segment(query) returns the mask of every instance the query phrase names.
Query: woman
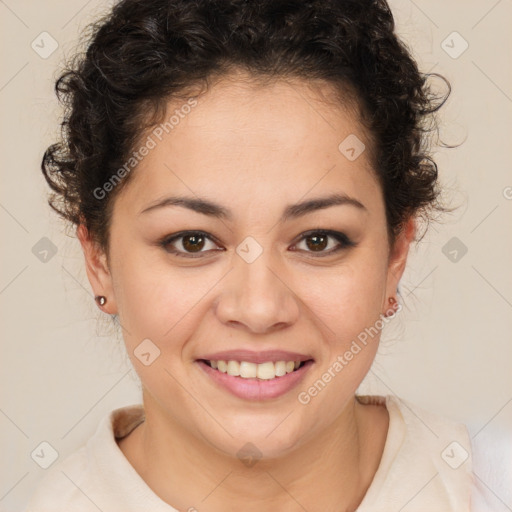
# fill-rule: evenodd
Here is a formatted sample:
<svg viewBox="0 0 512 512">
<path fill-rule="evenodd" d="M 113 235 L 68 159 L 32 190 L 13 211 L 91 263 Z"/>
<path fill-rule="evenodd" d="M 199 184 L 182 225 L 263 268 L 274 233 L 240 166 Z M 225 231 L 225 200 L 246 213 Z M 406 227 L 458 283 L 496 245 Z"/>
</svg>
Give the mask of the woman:
<svg viewBox="0 0 512 512">
<path fill-rule="evenodd" d="M 85 255 L 87 273 L 100 310 L 119 319 L 129 356 L 141 380 L 144 405 L 121 408 L 107 416 L 87 445 L 49 472 L 27 508 L 33 512 L 53 510 L 152 511 L 192 510 L 355 511 L 472 511 L 481 491 L 472 474 L 471 445 L 466 427 L 422 410 L 394 396 L 358 396 L 355 392 L 374 361 L 382 328 L 401 311 L 397 293 L 411 243 L 419 234 L 419 221 L 441 211 L 436 164 L 427 153 L 433 115 L 447 98 L 436 98 L 407 50 L 395 35 L 393 18 L 384 0 L 256 1 L 228 0 L 123 0 L 96 26 L 87 50 L 57 82 L 57 90 L 67 107 L 62 140 L 47 150 L 41 168 L 54 193 L 49 204 L 74 225 Z"/>
</svg>

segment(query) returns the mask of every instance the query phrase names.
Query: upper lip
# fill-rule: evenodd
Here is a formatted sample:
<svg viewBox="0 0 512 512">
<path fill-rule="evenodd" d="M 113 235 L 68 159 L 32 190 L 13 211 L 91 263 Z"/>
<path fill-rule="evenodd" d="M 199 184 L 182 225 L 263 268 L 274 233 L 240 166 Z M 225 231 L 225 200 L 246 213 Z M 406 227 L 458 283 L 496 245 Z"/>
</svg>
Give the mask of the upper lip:
<svg viewBox="0 0 512 512">
<path fill-rule="evenodd" d="M 239 349 L 241 350 L 234 350 L 224 351 L 207 354 L 199 359 L 214 361 L 224 360 L 225 361 L 244 361 L 259 364 L 266 362 L 289 361 L 307 361 L 313 358 L 311 356 L 295 352 L 279 350 L 267 350 L 258 352 Z"/>
</svg>

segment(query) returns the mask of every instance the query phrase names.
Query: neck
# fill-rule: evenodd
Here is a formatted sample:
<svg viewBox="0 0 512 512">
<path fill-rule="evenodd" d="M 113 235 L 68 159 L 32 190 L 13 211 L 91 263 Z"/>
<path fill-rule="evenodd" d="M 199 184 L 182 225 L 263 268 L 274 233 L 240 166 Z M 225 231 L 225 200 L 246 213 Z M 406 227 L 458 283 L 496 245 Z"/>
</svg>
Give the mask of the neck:
<svg viewBox="0 0 512 512">
<path fill-rule="evenodd" d="M 377 469 L 384 443 L 386 427 L 378 440 L 372 422 L 376 417 L 368 414 L 373 406 L 363 406 L 352 397 L 334 422 L 319 435 L 283 457 L 271 459 L 259 459 L 255 463 L 245 465 L 241 460 L 226 455 L 177 424 L 169 424 L 169 418 L 146 412 L 146 421 L 119 444 L 130 462 L 152 490 L 163 500 L 179 510 L 197 510 L 215 512 L 230 510 L 258 511 L 268 509 L 278 512 L 313 510 L 347 512 L 355 510 L 363 498 Z"/>
</svg>

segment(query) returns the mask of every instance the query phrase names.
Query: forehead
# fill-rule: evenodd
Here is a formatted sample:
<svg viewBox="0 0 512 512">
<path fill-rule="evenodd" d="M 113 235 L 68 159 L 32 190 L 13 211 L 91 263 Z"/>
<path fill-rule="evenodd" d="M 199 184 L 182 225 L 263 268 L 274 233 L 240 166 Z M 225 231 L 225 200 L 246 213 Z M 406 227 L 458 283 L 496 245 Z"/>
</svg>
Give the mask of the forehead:
<svg viewBox="0 0 512 512">
<path fill-rule="evenodd" d="M 170 100 L 161 123 L 151 127 L 140 140 L 139 146 L 146 144 L 152 147 L 136 166 L 135 175 L 122 194 L 130 196 L 130 202 L 140 206 L 170 192 L 184 192 L 233 202 L 274 197 L 277 190 L 283 198 L 295 201 L 310 190 L 315 193 L 336 188 L 349 195 L 378 193 L 376 180 L 370 162 L 370 142 L 360 123 L 356 110 L 351 102 L 341 103 L 329 84 L 279 80 L 265 84 L 254 83 L 249 80 L 231 77 L 217 82 L 205 93 L 192 100 Z"/>
</svg>

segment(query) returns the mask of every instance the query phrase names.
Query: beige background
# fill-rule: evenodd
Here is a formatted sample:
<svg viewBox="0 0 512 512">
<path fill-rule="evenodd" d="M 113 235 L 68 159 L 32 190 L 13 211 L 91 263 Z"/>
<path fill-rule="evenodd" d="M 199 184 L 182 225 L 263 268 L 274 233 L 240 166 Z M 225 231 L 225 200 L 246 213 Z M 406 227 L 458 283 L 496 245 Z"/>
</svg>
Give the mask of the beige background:
<svg viewBox="0 0 512 512">
<path fill-rule="evenodd" d="M 512 97 L 511 36 L 512 2 L 508 0 L 424 1 L 396 0 L 391 3 L 400 34 L 413 49 L 423 71 L 431 70 L 445 75 L 452 83 L 454 93 L 442 113 L 441 137 L 449 145 L 465 141 L 459 149 L 440 149 L 435 155 L 450 199 L 461 207 L 434 227 L 414 251 L 401 286 L 405 310 L 386 331 L 378 358 L 360 392 L 392 393 L 438 413 L 466 423 L 472 436 L 512 435 L 512 236 L 512 186 L 511 159 Z M 2 232 L 2 263 L 0 271 L 1 345 L 0 429 L 1 433 L 0 510 L 20 511 L 35 485 L 45 472 L 29 455 L 44 441 L 49 442 L 61 459 L 79 447 L 93 433 L 101 417 L 114 408 L 139 401 L 138 383 L 127 362 L 120 340 L 110 322 L 96 309 L 86 277 L 78 241 L 66 235 L 63 226 L 46 204 L 47 187 L 39 170 L 42 153 L 58 132 L 59 109 L 52 89 L 60 61 L 73 50 L 79 30 L 111 3 L 90 0 L 48 1 L 0 0 L 2 66 L 0 80 L 2 167 L 0 195 L 0 221 Z M 31 250 L 45 236 L 58 250 L 45 264 Z M 467 253 L 453 262 L 442 251 L 452 237 L 467 247 Z M 41 32 L 48 32 L 59 47 L 45 59 L 31 47 L 32 41 L 39 42 L 39 53 L 51 49 L 49 38 L 41 48 Z M 457 53 L 464 43 L 453 31 L 457 31 L 470 47 L 456 59 L 449 56 L 441 46 L 444 40 Z M 512 509 L 512 495 L 499 497 Z"/>
</svg>

